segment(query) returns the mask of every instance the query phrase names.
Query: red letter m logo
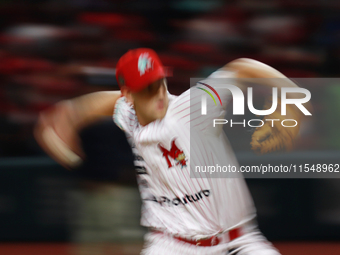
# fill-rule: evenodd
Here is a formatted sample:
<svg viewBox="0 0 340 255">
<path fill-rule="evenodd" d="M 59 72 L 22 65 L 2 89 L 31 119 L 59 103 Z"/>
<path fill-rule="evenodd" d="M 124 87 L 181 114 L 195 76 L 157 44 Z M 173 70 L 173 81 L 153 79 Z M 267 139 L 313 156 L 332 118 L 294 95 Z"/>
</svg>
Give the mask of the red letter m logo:
<svg viewBox="0 0 340 255">
<path fill-rule="evenodd" d="M 175 143 L 175 140 L 177 139 L 174 139 L 171 144 L 171 147 L 170 152 L 159 144 L 158 145 L 163 154 L 163 158 L 164 156 L 166 160 L 168 165 L 168 168 L 170 168 L 174 165 L 171 164 L 170 158 L 171 158 L 176 161 L 176 165 L 182 164 L 181 165 L 182 169 L 185 165 L 186 167 L 186 159 L 184 152 L 177 147 Z"/>
</svg>

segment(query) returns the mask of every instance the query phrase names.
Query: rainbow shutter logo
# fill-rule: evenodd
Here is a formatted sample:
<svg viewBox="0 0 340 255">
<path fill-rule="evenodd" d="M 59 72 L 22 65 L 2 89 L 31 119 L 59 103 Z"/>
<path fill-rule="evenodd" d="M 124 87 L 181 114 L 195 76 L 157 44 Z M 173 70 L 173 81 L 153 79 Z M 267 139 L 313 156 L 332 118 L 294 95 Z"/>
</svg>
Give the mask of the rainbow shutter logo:
<svg viewBox="0 0 340 255">
<path fill-rule="evenodd" d="M 265 109 L 259 110 L 254 108 L 253 101 L 253 88 L 248 86 L 247 91 L 247 103 L 249 111 L 254 114 L 259 116 L 263 116 L 272 114 L 278 107 L 278 97 L 281 101 L 279 106 L 281 111 L 281 115 L 283 116 L 287 115 L 287 104 L 294 105 L 305 115 L 312 115 L 306 108 L 303 104 L 308 102 L 311 98 L 311 93 L 307 89 L 296 87 L 281 87 L 281 96 L 278 95 L 278 88 L 272 86 L 272 105 L 269 109 Z M 238 87 L 234 85 L 228 84 L 221 84 L 223 89 L 227 89 L 230 91 L 233 101 L 233 115 L 244 115 L 245 98 L 242 90 Z M 203 85 L 209 89 L 209 90 L 197 86 L 196 88 L 202 90 L 208 94 L 213 100 L 217 107 L 217 103 L 214 97 L 213 92 L 217 97 L 222 107 L 222 102 L 220 96 L 213 87 L 205 83 L 197 82 L 197 84 Z M 264 125 L 265 121 L 271 121 L 273 127 L 275 121 L 280 121 L 280 119 L 265 119 L 251 119 L 247 122 L 249 127 L 260 127 Z M 246 118 L 241 122 L 234 122 L 231 118 L 230 120 L 222 119 L 213 119 L 213 127 L 220 124 L 224 125 L 225 124 L 230 123 L 230 127 L 237 124 L 242 124 L 244 128 L 246 125 Z M 293 119 L 283 119 L 280 124 L 284 127 L 294 127 L 298 124 L 297 120 Z M 201 100 L 201 115 L 207 115 L 207 103 L 206 94 L 203 93 Z M 305 95 L 305 97 L 297 98 L 287 98 L 287 93 L 300 93 Z M 295 123 L 290 126 L 284 124 L 285 121 L 292 121 Z M 250 124 L 254 121 L 260 122 L 260 125 L 254 125 Z M 213 93 L 209 91 L 210 89 Z"/>
<path fill-rule="evenodd" d="M 201 113 L 202 115 L 206 115 L 207 113 L 207 105 L 206 96 L 204 95 L 202 95 L 201 106 Z M 216 90 L 211 86 L 207 84 L 200 82 L 197 83 L 205 86 L 215 93 L 218 99 L 222 107 L 222 102 L 220 97 Z M 215 104 L 216 105 L 217 105 L 216 101 L 214 97 L 211 92 L 210 92 L 206 89 L 198 87 L 197 88 L 202 90 L 206 92 L 213 100 Z"/>
</svg>

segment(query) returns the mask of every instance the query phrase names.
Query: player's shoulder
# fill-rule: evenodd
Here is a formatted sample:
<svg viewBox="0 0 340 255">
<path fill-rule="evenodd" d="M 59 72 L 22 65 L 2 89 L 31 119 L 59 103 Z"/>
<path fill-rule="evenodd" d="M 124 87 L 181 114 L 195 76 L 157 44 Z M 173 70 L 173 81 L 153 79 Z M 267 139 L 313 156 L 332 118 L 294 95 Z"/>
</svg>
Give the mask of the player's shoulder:
<svg viewBox="0 0 340 255">
<path fill-rule="evenodd" d="M 132 114 L 135 114 L 133 107 L 128 103 L 127 99 L 123 96 L 118 99 L 117 99 L 114 110 L 114 117 L 117 114 L 122 113 L 120 112 L 126 111 Z"/>
<path fill-rule="evenodd" d="M 208 78 L 235 78 L 235 72 L 231 70 L 225 68 L 222 68 L 218 69 L 208 76 Z"/>
<path fill-rule="evenodd" d="M 181 120 L 185 119 L 185 117 L 189 116 L 190 108 L 190 90 L 188 90 L 177 96 L 168 94 L 169 100 L 169 106 L 167 114 L 168 118 L 168 119 L 177 120 Z"/>
<path fill-rule="evenodd" d="M 210 88 L 209 86 L 213 87 L 214 88 L 224 88 L 223 85 L 227 84 L 231 84 L 235 83 L 236 73 L 233 71 L 224 68 L 220 68 L 212 73 L 206 78 L 199 80 L 197 80 L 197 82 L 194 87 L 202 86 L 203 84 L 203 88 Z"/>
<path fill-rule="evenodd" d="M 125 97 L 120 97 L 116 102 L 113 114 L 113 119 L 114 121 L 117 125 L 119 127 L 123 130 L 127 131 L 131 129 L 131 127 L 133 127 L 136 122 L 136 118 L 135 111 L 131 104 L 127 101 Z"/>
<path fill-rule="evenodd" d="M 181 105 L 186 102 L 186 101 L 190 99 L 190 91 L 188 90 L 181 94 L 177 96 L 178 95 L 173 95 L 169 93 L 168 92 L 169 104 L 170 109 L 175 108 Z"/>
</svg>

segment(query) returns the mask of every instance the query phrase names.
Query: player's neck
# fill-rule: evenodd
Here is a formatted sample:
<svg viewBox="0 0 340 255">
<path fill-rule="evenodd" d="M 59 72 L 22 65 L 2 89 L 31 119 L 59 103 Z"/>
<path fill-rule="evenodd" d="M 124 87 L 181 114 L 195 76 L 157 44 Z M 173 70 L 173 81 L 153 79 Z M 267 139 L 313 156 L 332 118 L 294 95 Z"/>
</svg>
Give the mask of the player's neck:
<svg viewBox="0 0 340 255">
<path fill-rule="evenodd" d="M 141 126 L 145 126 L 151 123 L 157 119 L 151 119 L 144 116 L 137 111 L 136 112 L 137 119 L 139 123 Z"/>
<path fill-rule="evenodd" d="M 137 115 L 137 117 L 138 121 L 141 126 L 147 126 L 149 124 L 153 122 L 154 121 L 140 121 L 140 119 L 138 117 Z"/>
<path fill-rule="evenodd" d="M 166 108 L 165 112 L 156 114 L 155 115 L 145 114 L 143 110 L 137 108 L 134 106 L 136 116 L 138 121 L 141 126 L 146 126 L 151 123 L 158 120 L 159 119 L 163 119 L 166 115 L 167 114 L 167 110 Z"/>
</svg>

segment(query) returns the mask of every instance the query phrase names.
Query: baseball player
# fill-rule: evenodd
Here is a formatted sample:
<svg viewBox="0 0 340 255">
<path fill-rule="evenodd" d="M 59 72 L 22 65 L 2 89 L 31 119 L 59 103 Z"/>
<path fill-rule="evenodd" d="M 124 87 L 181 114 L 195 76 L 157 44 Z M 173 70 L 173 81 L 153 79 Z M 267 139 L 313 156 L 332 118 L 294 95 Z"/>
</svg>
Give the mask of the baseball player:
<svg viewBox="0 0 340 255">
<path fill-rule="evenodd" d="M 210 126 L 209 118 L 223 116 L 230 97 L 230 90 L 216 87 L 222 104 L 212 108 L 211 115 L 203 115 L 192 112 L 191 106 L 198 105 L 204 91 L 192 88 L 177 97 L 168 93 L 165 70 L 156 53 L 152 49 L 140 48 L 128 52 L 122 56 L 117 65 L 116 75 L 121 91 L 94 93 L 58 103 L 52 110 L 42 113 L 35 130 L 35 136 L 42 147 L 62 165 L 71 168 L 79 163 L 84 155 L 78 141 L 78 131 L 101 116 L 113 114 L 113 120 L 125 133 L 135 156 L 135 164 L 141 197 L 143 202 L 141 224 L 149 228 L 149 232 L 145 237 L 145 246 L 141 254 L 147 255 L 158 254 L 202 254 L 275 255 L 280 254 L 258 230 L 255 221 L 256 212 L 252 200 L 243 178 L 209 178 L 208 173 L 201 173 L 198 178 L 190 178 L 190 171 L 195 171 L 195 166 L 212 164 L 227 165 L 237 165 L 237 160 L 223 132 Z M 203 82 L 210 86 L 214 86 L 213 78 L 285 78 L 282 74 L 267 65 L 248 59 L 237 59 L 214 73 Z M 262 152 L 267 152 L 279 147 L 289 147 L 291 141 L 297 131 L 287 131 L 283 138 L 277 139 L 278 128 L 265 126 L 265 130 L 258 128 L 253 135 L 252 149 Z M 297 86 L 286 78 L 279 85 L 263 84 L 267 86 Z M 274 144 L 279 140 L 281 145 Z"/>
</svg>

